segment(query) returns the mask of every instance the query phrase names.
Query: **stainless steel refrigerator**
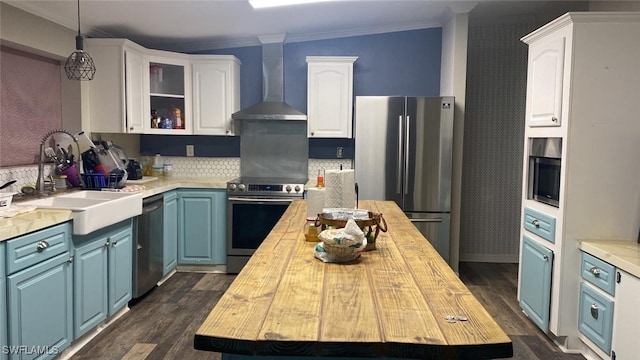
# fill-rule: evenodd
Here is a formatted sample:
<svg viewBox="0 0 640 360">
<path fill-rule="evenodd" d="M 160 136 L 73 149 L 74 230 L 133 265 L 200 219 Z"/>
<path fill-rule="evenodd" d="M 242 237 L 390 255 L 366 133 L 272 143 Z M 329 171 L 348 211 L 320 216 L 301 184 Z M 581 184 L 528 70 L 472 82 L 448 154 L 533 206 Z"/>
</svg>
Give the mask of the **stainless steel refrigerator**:
<svg viewBox="0 0 640 360">
<path fill-rule="evenodd" d="M 454 97 L 409 97 L 357 96 L 355 100 L 355 177 L 359 190 L 359 199 L 390 200 L 395 201 L 447 262 L 449 261 L 453 123 L 454 119 Z"/>
</svg>

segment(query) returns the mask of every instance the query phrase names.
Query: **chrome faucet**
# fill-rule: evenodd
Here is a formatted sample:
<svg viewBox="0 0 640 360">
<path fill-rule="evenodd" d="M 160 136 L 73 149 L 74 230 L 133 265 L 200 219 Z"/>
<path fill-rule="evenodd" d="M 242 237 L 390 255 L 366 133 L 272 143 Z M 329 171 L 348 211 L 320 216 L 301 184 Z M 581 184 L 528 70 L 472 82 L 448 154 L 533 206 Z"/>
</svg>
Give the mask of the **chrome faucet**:
<svg viewBox="0 0 640 360">
<path fill-rule="evenodd" d="M 67 134 L 74 140 L 79 152 L 79 147 L 77 143 L 77 138 L 73 136 L 70 132 L 62 129 L 58 129 L 47 132 L 43 137 L 40 146 L 39 150 L 39 154 L 38 173 L 36 183 L 36 190 L 37 194 L 42 195 L 48 195 L 56 190 L 55 187 L 53 178 L 50 173 L 48 176 L 49 180 L 45 180 L 44 171 L 44 162 L 45 144 L 49 137 L 57 133 Z"/>
</svg>

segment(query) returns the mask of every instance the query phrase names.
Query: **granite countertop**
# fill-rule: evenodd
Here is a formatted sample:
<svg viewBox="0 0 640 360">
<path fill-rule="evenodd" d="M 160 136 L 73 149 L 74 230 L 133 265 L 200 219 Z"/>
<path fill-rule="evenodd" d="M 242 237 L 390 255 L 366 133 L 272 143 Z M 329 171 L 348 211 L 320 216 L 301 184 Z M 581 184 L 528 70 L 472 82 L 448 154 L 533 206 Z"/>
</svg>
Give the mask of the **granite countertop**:
<svg viewBox="0 0 640 360">
<path fill-rule="evenodd" d="M 615 266 L 619 269 L 640 278 L 640 245 L 637 241 L 629 240 L 579 240 L 579 249 Z"/>
<path fill-rule="evenodd" d="M 68 210 L 37 209 L 32 211 L 10 217 L 0 217 L 0 242 L 61 223 L 72 220 L 73 216 L 72 211 Z M 191 178 L 179 177 L 158 177 L 157 180 L 141 183 L 136 181 L 134 185 L 143 185 L 145 189 L 141 190 L 144 198 L 149 196 L 180 188 L 226 189 L 226 182 L 232 178 L 228 177 L 195 177 Z M 20 205 L 20 199 L 14 199 L 12 205 Z M 69 191 L 62 191 L 59 193 L 64 193 Z M 127 185 L 131 185 L 128 181 Z"/>
</svg>

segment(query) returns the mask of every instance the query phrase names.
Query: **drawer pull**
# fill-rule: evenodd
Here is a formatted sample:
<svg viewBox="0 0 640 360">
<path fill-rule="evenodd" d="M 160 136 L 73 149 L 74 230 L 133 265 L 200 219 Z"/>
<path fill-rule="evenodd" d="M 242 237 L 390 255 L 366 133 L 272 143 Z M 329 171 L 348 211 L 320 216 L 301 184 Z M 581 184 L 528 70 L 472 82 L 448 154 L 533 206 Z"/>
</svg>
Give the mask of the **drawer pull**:
<svg viewBox="0 0 640 360">
<path fill-rule="evenodd" d="M 543 258 L 546 262 L 549 258 L 548 255 L 544 254 L 546 255 L 543 255 Z"/>
<path fill-rule="evenodd" d="M 551 118 L 552 122 L 557 122 L 558 120 L 558 118 L 554 116 Z"/>
<path fill-rule="evenodd" d="M 591 305 L 590 309 L 592 317 L 597 320 L 598 318 L 598 307 L 595 303 Z"/>
<path fill-rule="evenodd" d="M 49 247 L 49 243 L 43 240 L 37 243 L 37 251 L 40 252 L 41 252 Z"/>
<path fill-rule="evenodd" d="M 533 220 L 532 223 L 536 228 L 539 228 L 540 227 L 540 223 L 539 220 L 535 219 L 537 220 Z"/>
<path fill-rule="evenodd" d="M 589 271 L 590 272 L 596 277 L 599 277 L 600 273 L 600 269 L 594 266 L 595 267 L 590 268 Z"/>
</svg>

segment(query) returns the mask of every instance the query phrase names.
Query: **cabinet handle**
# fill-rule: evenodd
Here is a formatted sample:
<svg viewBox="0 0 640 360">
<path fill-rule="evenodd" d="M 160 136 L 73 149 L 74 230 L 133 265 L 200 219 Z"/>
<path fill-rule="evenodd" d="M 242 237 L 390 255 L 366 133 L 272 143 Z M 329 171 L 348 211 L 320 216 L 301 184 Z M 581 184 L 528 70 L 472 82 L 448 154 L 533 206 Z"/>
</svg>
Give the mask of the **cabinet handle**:
<svg viewBox="0 0 640 360">
<path fill-rule="evenodd" d="M 541 227 L 540 226 L 540 224 L 539 220 L 535 219 L 537 220 L 533 220 L 532 222 L 532 226 L 533 225 L 537 228 Z"/>
<path fill-rule="evenodd" d="M 554 116 L 551 118 L 552 122 L 557 122 L 558 120 L 558 118 Z"/>
<path fill-rule="evenodd" d="M 67 261 L 67 263 L 73 263 L 74 259 L 74 257 L 72 256 L 70 256 Z"/>
<path fill-rule="evenodd" d="M 117 244 L 117 240 L 114 240 L 112 243 L 113 247 L 114 246 Z"/>
<path fill-rule="evenodd" d="M 598 318 L 598 305 L 594 303 L 594 304 L 591 305 L 590 310 L 592 317 L 597 320 Z"/>
<path fill-rule="evenodd" d="M 549 258 L 548 255 L 544 254 L 546 255 L 543 255 L 543 259 L 546 261 L 548 261 Z"/>
<path fill-rule="evenodd" d="M 590 268 L 589 271 L 590 272 L 596 277 L 599 277 L 600 273 L 600 269 L 594 266 L 595 267 Z"/>
<path fill-rule="evenodd" d="M 314 131 L 311 131 L 310 135 L 311 133 L 311 136 L 314 136 Z"/>
<path fill-rule="evenodd" d="M 226 129 L 225 132 L 226 134 L 230 134 L 231 133 L 230 129 Z"/>
<path fill-rule="evenodd" d="M 132 131 L 134 130 L 134 127 L 130 127 L 129 130 Z"/>
<path fill-rule="evenodd" d="M 105 242 L 104 246 L 107 247 L 110 245 L 109 241 Z"/>
<path fill-rule="evenodd" d="M 49 243 L 43 240 L 37 243 L 37 251 L 40 252 L 46 249 L 50 246 Z"/>
</svg>

